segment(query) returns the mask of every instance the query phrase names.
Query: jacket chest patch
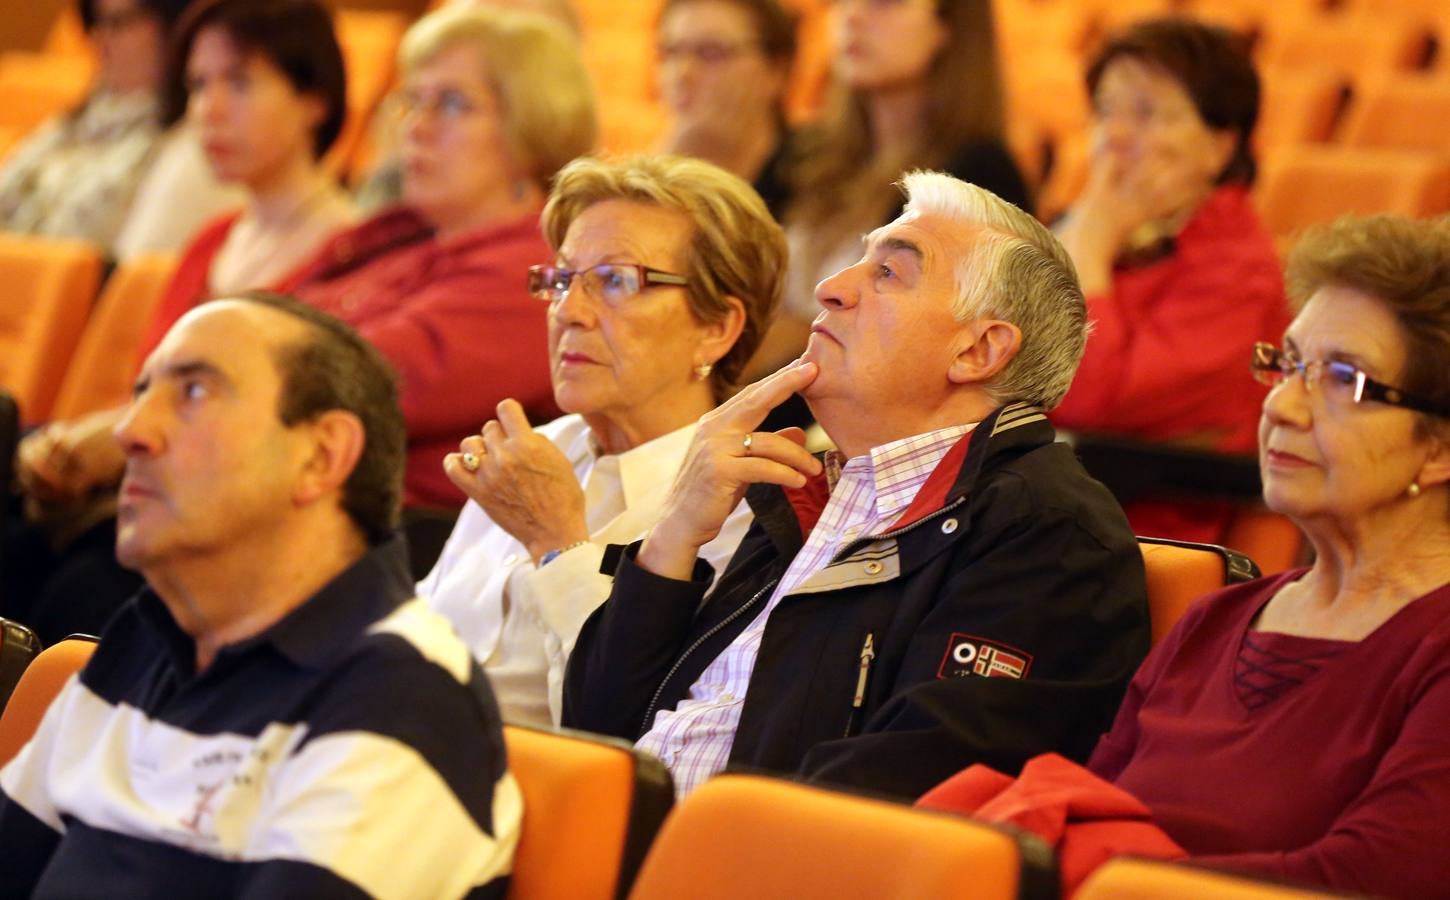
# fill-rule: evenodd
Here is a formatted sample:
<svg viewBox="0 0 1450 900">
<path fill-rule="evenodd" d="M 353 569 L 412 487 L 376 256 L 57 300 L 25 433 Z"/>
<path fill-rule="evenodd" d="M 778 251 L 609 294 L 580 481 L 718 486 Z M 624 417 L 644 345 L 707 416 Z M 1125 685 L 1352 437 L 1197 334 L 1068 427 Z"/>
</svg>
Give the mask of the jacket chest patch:
<svg viewBox="0 0 1450 900">
<path fill-rule="evenodd" d="M 961 633 L 953 633 L 950 638 L 937 677 L 941 679 L 972 676 L 991 677 L 1026 678 L 1033 660 L 1033 655 L 1012 646 Z"/>
</svg>

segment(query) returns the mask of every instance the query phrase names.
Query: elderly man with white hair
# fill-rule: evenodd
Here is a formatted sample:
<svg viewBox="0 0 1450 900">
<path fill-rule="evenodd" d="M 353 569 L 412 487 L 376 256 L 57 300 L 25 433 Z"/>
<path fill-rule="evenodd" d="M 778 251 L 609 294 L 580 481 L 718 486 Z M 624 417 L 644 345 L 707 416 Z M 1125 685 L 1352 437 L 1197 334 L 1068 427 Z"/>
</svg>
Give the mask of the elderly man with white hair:
<svg viewBox="0 0 1450 900">
<path fill-rule="evenodd" d="M 1044 414 L 1066 394 L 1087 335 L 1084 302 L 1070 258 L 1040 223 L 988 192 L 942 174 L 917 172 L 903 178 L 909 201 L 901 217 L 866 236 L 864 258 L 816 286 L 821 311 L 802 359 L 742 392 L 703 418 L 659 520 L 643 541 L 605 558 L 616 578 L 610 599 L 589 619 L 571 658 L 565 686 L 564 724 L 625 737 L 664 760 L 683 794 L 729 764 L 796 774 L 911 797 L 973 762 L 1013 773 L 1034 754 L 1053 750 L 1081 761 L 1110 719 L 1150 640 L 1141 557 L 1120 507 L 1055 438 Z M 805 451 L 798 431 L 755 431 L 770 409 L 798 390 L 839 450 L 820 459 Z M 698 556 L 743 496 L 756 521 L 717 583 Z"/>
</svg>

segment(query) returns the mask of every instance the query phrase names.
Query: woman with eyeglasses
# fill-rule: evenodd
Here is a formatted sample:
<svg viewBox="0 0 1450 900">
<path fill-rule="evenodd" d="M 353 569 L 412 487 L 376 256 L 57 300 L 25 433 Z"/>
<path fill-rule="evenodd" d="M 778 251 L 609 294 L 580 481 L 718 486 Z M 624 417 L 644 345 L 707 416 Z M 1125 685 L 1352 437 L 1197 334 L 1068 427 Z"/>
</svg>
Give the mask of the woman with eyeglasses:
<svg viewBox="0 0 1450 900">
<path fill-rule="evenodd" d="M 553 262 L 531 269 L 528 286 L 548 316 L 548 345 L 555 401 L 568 414 L 534 431 L 514 400 L 504 400 L 480 432 L 464 439 L 444 463 L 447 474 L 470 498 L 436 566 L 418 585 L 419 592 L 452 621 L 488 673 L 505 718 L 519 722 L 558 723 L 565 663 L 584 620 L 609 594 L 611 579 L 600 572 L 606 546 L 638 540 L 657 517 L 698 421 L 731 392 L 780 300 L 786 256 L 785 237 L 758 195 L 739 178 L 701 160 L 661 155 L 610 162 L 581 158 L 559 172 L 542 220 Z M 702 554 L 721 572 L 752 518 L 743 502 Z"/>
<path fill-rule="evenodd" d="M 94 83 L 81 104 L 47 121 L 6 155 L 0 168 L 0 231 L 94 241 L 108 254 L 123 225 L 135 190 L 163 134 L 160 93 L 165 73 L 165 47 L 171 28 L 185 7 L 185 0 L 79 0 L 77 7 L 98 65 Z"/>
<path fill-rule="evenodd" d="M 673 118 L 661 145 L 663 151 L 707 160 L 749 181 L 779 220 L 789 197 L 787 166 L 788 135 L 784 103 L 796 45 L 794 19 L 777 0 L 666 0 L 659 19 L 657 80 L 661 101 Z"/>
<path fill-rule="evenodd" d="M 1252 205 L 1249 190 L 1257 173 L 1251 139 L 1259 108 L 1259 80 L 1246 50 L 1225 30 L 1182 18 L 1141 22 L 1107 41 L 1088 67 L 1086 79 L 1094 110 L 1092 161 L 1087 186 L 1055 230 L 1076 265 L 1094 327 L 1072 387 L 1051 418 L 1061 428 L 1219 452 L 1250 454 L 1262 392 L 1244 375 L 1242 359 L 1256 340 L 1272 340 L 1289 320 L 1278 256 Z M 1129 520 L 1137 534 L 1219 543 L 1234 508 L 1226 502 L 1172 502 L 1145 500 L 1127 505 Z"/>
<path fill-rule="evenodd" d="M 1279 348 L 1262 343 L 1253 353 L 1253 371 L 1270 389 L 1258 426 L 1265 503 L 1300 525 L 1316 551 L 1313 566 L 1225 589 L 1196 603 L 1149 657 L 1130 687 L 1116 722 L 1092 756 L 1089 768 L 1140 798 L 1166 833 L 1201 861 L 1378 897 L 1445 897 L 1450 871 L 1443 833 L 1450 811 L 1450 441 L 1450 222 L 1381 217 L 1346 218 L 1305 235 L 1288 262 L 1288 283 L 1298 311 Z"/>
<path fill-rule="evenodd" d="M 545 310 L 525 289 L 527 267 L 550 252 L 538 229 L 548 183 L 563 164 L 591 148 L 597 131 L 592 95 L 576 42 L 562 26 L 541 16 L 489 8 L 454 8 L 426 15 L 407 32 L 399 49 L 402 201 L 334 238 L 293 279 L 292 293 L 350 323 L 397 367 L 401 376 L 400 398 L 409 433 L 404 499 L 409 508 L 459 509 L 467 498 L 443 474 L 441 463 L 462 434 L 495 414 L 495 405 L 507 396 L 517 400 L 528 417 L 542 422 L 556 415 L 549 382 Z"/>
</svg>

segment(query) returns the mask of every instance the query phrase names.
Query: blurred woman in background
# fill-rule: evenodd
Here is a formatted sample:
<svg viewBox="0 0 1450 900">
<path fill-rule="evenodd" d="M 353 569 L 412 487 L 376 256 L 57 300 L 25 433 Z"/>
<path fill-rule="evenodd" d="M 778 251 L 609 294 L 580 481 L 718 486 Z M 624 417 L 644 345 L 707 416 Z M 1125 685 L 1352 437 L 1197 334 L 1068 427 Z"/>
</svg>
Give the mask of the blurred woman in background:
<svg viewBox="0 0 1450 900">
<path fill-rule="evenodd" d="M 1246 375 L 1242 361 L 1256 341 L 1274 340 L 1289 319 L 1279 263 L 1272 241 L 1254 211 L 1249 192 L 1257 170 L 1250 143 L 1259 108 L 1259 81 L 1247 53 L 1226 30 L 1186 20 L 1166 19 L 1140 23 L 1106 43 L 1086 72 L 1095 114 L 1092 167 L 1086 188 L 1056 230 L 1073 258 L 1095 326 L 1071 390 L 1051 418 L 1062 428 L 1223 452 L 1251 453 L 1262 392 Z M 1139 534 L 1218 543 L 1232 511 L 1228 503 L 1143 501 L 1127 505 L 1129 520 Z"/>
<path fill-rule="evenodd" d="M 135 190 L 162 134 L 160 98 L 168 35 L 187 0 L 79 0 L 79 12 L 97 59 L 96 81 L 82 105 L 44 124 L 11 153 L 0 170 L 0 230 L 93 241 L 109 254 L 127 213 Z"/>
<path fill-rule="evenodd" d="M 815 314 L 814 287 L 819 280 L 858 260 L 861 236 L 897 216 L 903 197 L 894 184 L 906 169 L 937 169 L 978 185 L 1019 206 L 1031 209 L 1027 187 L 1005 144 L 1004 103 L 990 0 L 838 0 L 831 9 L 835 50 L 835 85 L 821 123 L 799 134 L 791 165 L 791 199 L 784 217 L 792 258 L 784 308 L 747 376 L 754 379 L 772 371 L 801 352 Z"/>
<path fill-rule="evenodd" d="M 657 81 L 661 100 L 673 119 L 661 147 L 664 152 L 692 156 L 709 161 L 750 182 L 779 220 L 789 199 L 787 133 L 784 104 L 796 46 L 794 18 L 775 0 L 666 0 L 659 20 Z"/>
</svg>

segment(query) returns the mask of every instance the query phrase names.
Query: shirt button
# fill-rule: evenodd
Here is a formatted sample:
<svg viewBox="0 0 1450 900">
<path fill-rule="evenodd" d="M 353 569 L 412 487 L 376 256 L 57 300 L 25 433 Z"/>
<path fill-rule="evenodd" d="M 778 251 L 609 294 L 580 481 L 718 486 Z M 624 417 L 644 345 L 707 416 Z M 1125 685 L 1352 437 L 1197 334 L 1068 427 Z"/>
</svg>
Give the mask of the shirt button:
<svg viewBox="0 0 1450 900">
<path fill-rule="evenodd" d="M 735 699 L 733 693 L 727 691 L 721 694 L 719 698 L 721 702 L 728 703 L 732 703 Z"/>
<path fill-rule="evenodd" d="M 942 522 L 941 527 L 942 534 L 950 534 L 954 533 L 958 526 L 958 521 L 954 518 L 948 518 Z"/>
<path fill-rule="evenodd" d="M 865 572 L 869 575 L 876 575 L 880 573 L 883 567 L 881 562 L 874 560 L 866 562 L 864 566 Z"/>
</svg>

